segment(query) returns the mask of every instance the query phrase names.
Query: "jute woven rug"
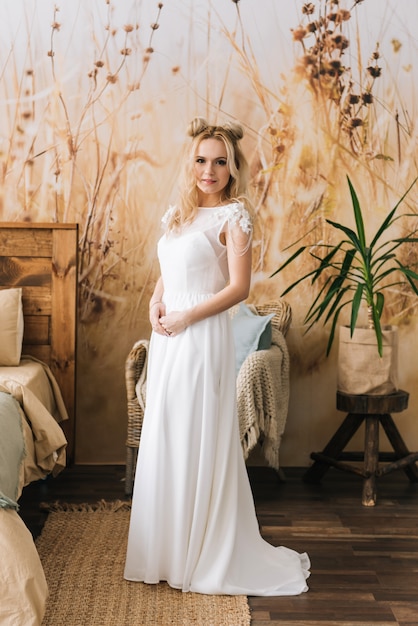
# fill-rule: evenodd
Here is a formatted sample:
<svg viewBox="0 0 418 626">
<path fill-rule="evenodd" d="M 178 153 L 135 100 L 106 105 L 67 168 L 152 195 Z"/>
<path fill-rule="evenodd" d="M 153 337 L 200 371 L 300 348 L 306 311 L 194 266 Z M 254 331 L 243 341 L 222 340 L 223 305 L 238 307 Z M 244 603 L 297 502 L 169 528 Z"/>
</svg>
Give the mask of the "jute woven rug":
<svg viewBox="0 0 418 626">
<path fill-rule="evenodd" d="M 249 626 L 250 622 L 250 612 L 246 596 L 218 596 L 189 593 L 171 589 L 167 584 L 148 585 L 125 581 L 123 577 L 130 510 L 130 503 L 120 502 L 107 503 L 103 501 L 94 505 L 48 505 L 49 514 L 42 532 L 36 543 L 45 572 L 50 592 L 43 626 Z"/>
</svg>

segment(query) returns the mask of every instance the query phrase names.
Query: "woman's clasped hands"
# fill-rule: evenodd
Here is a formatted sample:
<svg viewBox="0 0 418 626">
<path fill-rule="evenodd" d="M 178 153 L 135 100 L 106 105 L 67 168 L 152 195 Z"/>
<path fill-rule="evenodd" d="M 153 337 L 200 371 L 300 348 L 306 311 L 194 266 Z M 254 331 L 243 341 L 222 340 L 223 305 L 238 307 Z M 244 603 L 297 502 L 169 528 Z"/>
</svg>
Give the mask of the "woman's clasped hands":
<svg viewBox="0 0 418 626">
<path fill-rule="evenodd" d="M 167 314 L 166 314 L 164 302 L 155 302 L 150 309 L 150 321 L 154 332 L 165 336 L 172 337 L 177 335 L 184 331 L 188 324 L 185 319 L 185 312 L 179 311 L 173 311 Z"/>
</svg>

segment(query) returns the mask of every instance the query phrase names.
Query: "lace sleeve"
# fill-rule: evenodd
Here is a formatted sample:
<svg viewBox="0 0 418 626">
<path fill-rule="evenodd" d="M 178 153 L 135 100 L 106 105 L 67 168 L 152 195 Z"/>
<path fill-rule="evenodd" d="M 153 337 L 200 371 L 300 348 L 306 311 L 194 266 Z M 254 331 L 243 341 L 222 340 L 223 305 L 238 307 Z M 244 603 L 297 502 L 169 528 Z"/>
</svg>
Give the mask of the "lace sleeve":
<svg viewBox="0 0 418 626">
<path fill-rule="evenodd" d="M 242 203 L 234 203 L 220 208 L 217 214 L 222 223 L 221 232 L 229 231 L 232 241 L 234 254 L 241 256 L 247 252 L 252 242 L 253 226 L 250 214 L 245 208 Z"/>
<path fill-rule="evenodd" d="M 161 219 L 161 223 L 162 227 L 166 230 L 170 219 L 172 215 L 176 209 L 176 205 L 170 205 L 168 209 L 165 212 Z"/>
</svg>

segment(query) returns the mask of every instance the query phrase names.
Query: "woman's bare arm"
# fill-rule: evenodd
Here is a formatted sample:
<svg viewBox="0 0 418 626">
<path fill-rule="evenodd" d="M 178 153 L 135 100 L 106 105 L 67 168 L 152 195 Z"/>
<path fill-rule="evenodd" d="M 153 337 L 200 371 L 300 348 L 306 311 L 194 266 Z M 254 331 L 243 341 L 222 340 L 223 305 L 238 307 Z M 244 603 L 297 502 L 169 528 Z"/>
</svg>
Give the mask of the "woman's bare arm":
<svg viewBox="0 0 418 626">
<path fill-rule="evenodd" d="M 229 282 L 223 289 L 208 299 L 185 311 L 174 311 L 160 317 L 160 323 L 165 330 L 174 335 L 179 333 L 192 324 L 211 316 L 222 312 L 247 298 L 250 289 L 251 279 L 251 261 L 252 257 L 251 248 L 248 244 L 248 234 L 241 233 L 237 239 L 236 233 L 232 239 L 231 232 L 225 232 L 229 273 Z M 237 254 L 237 249 L 246 249 L 245 254 Z"/>
<path fill-rule="evenodd" d="M 164 287 L 161 275 L 157 282 L 152 296 L 149 305 L 149 319 L 152 327 L 154 331 L 160 334 L 166 335 L 167 334 L 165 330 L 161 325 L 161 319 L 165 314 L 166 310 L 163 301 Z"/>
</svg>

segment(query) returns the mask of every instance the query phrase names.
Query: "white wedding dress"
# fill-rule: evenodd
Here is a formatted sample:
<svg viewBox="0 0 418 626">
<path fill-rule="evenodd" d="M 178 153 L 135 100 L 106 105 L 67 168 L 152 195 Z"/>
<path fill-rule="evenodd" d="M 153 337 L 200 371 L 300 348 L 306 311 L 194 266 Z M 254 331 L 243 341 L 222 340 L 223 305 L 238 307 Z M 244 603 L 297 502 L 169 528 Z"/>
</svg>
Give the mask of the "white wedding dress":
<svg viewBox="0 0 418 626">
<path fill-rule="evenodd" d="M 156 334 L 151 336 L 147 377 L 147 398 L 134 487 L 125 572 L 125 579 L 150 583 L 165 581 L 174 588 L 207 594 L 294 595 L 306 591 L 310 564 L 308 556 L 283 547 L 273 547 L 260 536 L 253 500 L 240 443 L 235 393 L 236 389 L 234 346 L 229 314 L 224 312 L 191 325 L 183 333 L 171 338 Z M 220 233 L 229 228 L 232 234 L 239 228 L 251 238 L 251 225 L 243 205 L 234 203 L 220 208 L 201 208 L 194 222 L 179 234 L 164 234 L 158 243 L 158 254 L 165 291 L 164 300 L 167 310 L 183 310 L 209 298 L 228 282 L 226 247 L 220 242 Z"/>
</svg>

